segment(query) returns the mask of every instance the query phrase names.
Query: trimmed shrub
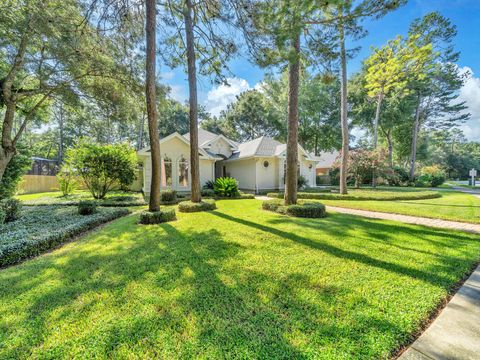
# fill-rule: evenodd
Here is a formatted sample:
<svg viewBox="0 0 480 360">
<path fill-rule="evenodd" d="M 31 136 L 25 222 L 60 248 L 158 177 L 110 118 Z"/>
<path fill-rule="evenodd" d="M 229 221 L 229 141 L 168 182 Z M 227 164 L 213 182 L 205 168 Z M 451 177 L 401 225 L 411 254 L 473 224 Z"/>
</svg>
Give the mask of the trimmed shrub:
<svg viewBox="0 0 480 360">
<path fill-rule="evenodd" d="M 176 204 L 177 202 L 177 194 L 176 190 L 168 189 L 170 190 L 167 190 L 161 191 L 160 198 L 161 203 L 165 205 L 170 204 Z"/>
<path fill-rule="evenodd" d="M 11 222 L 16 220 L 20 218 L 21 214 L 22 205 L 20 201 L 16 199 L 10 198 L 11 199 L 6 199 L 1 201 L 0 203 L 0 207 L 3 211 L 5 215 L 3 222 Z"/>
<path fill-rule="evenodd" d="M 4 224 L 0 233 L 0 266 L 12 265 L 24 259 L 38 255 L 53 248 L 66 241 L 84 232 L 92 229 L 99 225 L 125 215 L 129 214 L 129 210 L 124 208 L 120 209 L 102 209 L 90 216 L 80 216 L 75 209 L 71 207 L 51 206 L 44 206 L 42 207 L 24 207 L 22 211 L 22 215 L 20 219 L 14 222 Z"/>
<path fill-rule="evenodd" d="M 222 197 L 228 197 L 233 198 L 239 196 L 239 192 L 237 180 L 233 178 L 229 177 L 226 177 L 222 178 L 218 178 L 215 182 L 214 187 L 214 191 L 217 196 Z"/>
<path fill-rule="evenodd" d="M 97 210 L 96 207 L 97 205 L 95 201 L 87 200 L 83 200 L 78 203 L 78 213 L 81 215 L 90 215 L 94 214 Z"/>
<path fill-rule="evenodd" d="M 373 200 L 380 201 L 409 200 L 418 200 L 438 198 L 441 197 L 441 193 L 434 191 L 414 191 L 410 192 L 376 191 L 371 191 L 360 193 L 357 193 L 364 190 L 355 190 L 346 195 L 342 195 L 338 193 L 298 192 L 297 195 L 297 199 L 340 200 L 350 200 L 363 201 L 361 200 L 369 201 Z M 267 193 L 268 197 L 283 199 L 285 193 Z"/>
<path fill-rule="evenodd" d="M 176 214 L 174 209 L 166 209 L 154 212 L 145 211 L 140 214 L 140 216 L 139 223 L 142 224 L 146 225 L 151 224 L 158 224 L 172 221 L 176 220 Z"/>
<path fill-rule="evenodd" d="M 202 197 L 215 197 L 215 193 L 213 189 L 205 188 L 201 190 L 201 193 Z"/>
<path fill-rule="evenodd" d="M 299 204 L 286 206 L 286 214 L 292 216 L 296 217 L 309 218 L 322 218 L 326 216 L 326 209 L 324 205 L 317 202 L 313 203 L 300 203 Z"/>
<path fill-rule="evenodd" d="M 208 211 L 215 210 L 216 208 L 215 200 L 211 199 L 206 199 L 202 201 L 197 203 L 195 203 L 190 201 L 186 201 L 179 203 L 178 208 L 180 212 L 188 213 L 195 212 Z"/>
<path fill-rule="evenodd" d="M 324 205 L 320 203 L 316 202 L 300 202 L 295 205 L 284 205 L 283 200 L 279 199 L 274 199 L 262 202 L 262 209 L 275 212 L 282 214 L 296 217 L 311 218 L 322 218 L 326 216 L 326 210 Z"/>
</svg>

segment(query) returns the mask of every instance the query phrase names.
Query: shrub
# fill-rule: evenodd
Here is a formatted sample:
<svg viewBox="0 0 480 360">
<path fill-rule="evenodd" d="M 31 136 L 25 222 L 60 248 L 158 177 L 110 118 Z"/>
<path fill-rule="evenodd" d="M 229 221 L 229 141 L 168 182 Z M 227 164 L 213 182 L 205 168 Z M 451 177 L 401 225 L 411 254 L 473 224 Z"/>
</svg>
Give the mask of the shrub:
<svg viewBox="0 0 480 360">
<path fill-rule="evenodd" d="M 158 224 L 166 222 L 168 222 L 176 220 L 176 214 L 174 209 L 165 209 L 159 211 L 153 212 L 145 211 L 140 214 L 140 216 L 139 223 L 142 224 L 146 225 L 151 224 Z"/>
<path fill-rule="evenodd" d="M 171 189 L 167 190 L 161 191 L 160 198 L 161 203 L 164 204 L 176 204 L 177 202 L 177 194 L 176 190 L 172 190 Z"/>
<path fill-rule="evenodd" d="M 300 202 L 295 205 L 291 205 L 285 206 L 283 200 L 278 199 L 268 200 L 262 203 L 262 209 L 275 212 L 282 214 L 296 217 L 311 218 L 322 218 L 326 216 L 325 206 L 321 203 L 315 202 L 307 203 L 309 202 Z"/>
<path fill-rule="evenodd" d="M 446 175 L 444 171 L 437 165 L 433 165 L 431 166 L 427 166 L 422 168 L 420 174 L 420 176 L 418 180 L 422 182 L 429 183 L 431 187 L 436 187 L 444 183 L 446 179 Z"/>
<path fill-rule="evenodd" d="M 71 207 L 51 206 L 43 206 L 41 207 L 25 207 L 22 211 L 22 216 L 18 221 L 4 224 L 0 236 L 0 266 L 4 266 L 13 264 L 30 257 L 35 256 L 45 251 L 49 250 L 70 239 L 101 224 L 125 215 L 129 213 L 129 209 L 102 209 L 98 212 L 90 216 L 82 216 L 77 213 L 76 209 Z"/>
<path fill-rule="evenodd" d="M 22 205 L 20 201 L 16 199 L 11 198 L 9 199 L 5 199 L 0 202 L 0 207 L 3 211 L 5 215 L 4 221 L 2 222 L 11 222 L 16 220 L 20 218 Z"/>
<path fill-rule="evenodd" d="M 298 203 L 300 204 L 286 206 L 286 214 L 292 216 L 296 217 L 311 218 L 322 218 L 326 216 L 326 210 L 324 205 L 320 203 L 316 202 L 314 203 Z"/>
<path fill-rule="evenodd" d="M 188 213 L 195 212 L 208 211 L 215 210 L 216 208 L 215 200 L 211 199 L 206 199 L 197 203 L 189 201 L 186 201 L 179 203 L 178 208 L 180 212 Z"/>
<path fill-rule="evenodd" d="M 30 167 L 32 162 L 30 157 L 24 153 L 23 149 L 19 148 L 17 154 L 12 157 L 6 168 L 3 176 L 1 180 L 0 193 L 0 200 L 9 198 L 13 196 L 16 192 L 19 184 L 23 175 L 27 172 Z"/>
<path fill-rule="evenodd" d="M 223 178 L 218 178 L 215 182 L 214 187 L 214 191 L 217 196 L 222 197 L 235 197 L 239 196 L 239 192 L 237 180 L 233 178 L 229 177 L 225 177 Z"/>
<path fill-rule="evenodd" d="M 6 215 L 5 211 L 1 208 L 0 209 L 0 230 L 2 226 L 5 223 Z"/>
<path fill-rule="evenodd" d="M 209 180 L 203 185 L 203 189 L 208 190 L 213 190 L 214 188 L 215 181 L 211 180 Z"/>
<path fill-rule="evenodd" d="M 72 167 L 67 163 L 62 166 L 62 167 L 57 175 L 56 175 L 60 190 L 64 196 L 72 194 L 78 187 L 78 182 L 75 175 L 76 175 Z"/>
<path fill-rule="evenodd" d="M 87 200 L 81 200 L 83 201 L 79 201 L 78 208 L 78 213 L 81 215 L 91 215 L 95 213 L 97 209 L 96 208 L 97 205 L 95 201 Z"/>
<path fill-rule="evenodd" d="M 215 193 L 213 189 L 206 188 L 205 190 L 205 188 L 201 190 L 201 193 L 202 197 L 214 197 L 215 195 Z"/>
<path fill-rule="evenodd" d="M 306 187 L 308 185 L 308 181 L 303 175 L 299 175 L 297 178 L 297 185 L 298 189 L 302 189 Z"/>
<path fill-rule="evenodd" d="M 67 153 L 66 160 L 72 167 L 76 169 L 94 198 L 97 199 L 103 199 L 109 191 L 118 186 L 123 187 L 130 185 L 135 179 L 135 175 L 137 163 L 136 153 L 128 144 L 99 145 L 82 142 L 77 147 L 70 149 Z"/>
<path fill-rule="evenodd" d="M 431 191 L 401 192 L 385 191 L 351 190 L 349 194 L 343 195 L 336 193 L 304 192 L 297 193 L 297 198 L 300 199 L 341 200 L 354 200 L 358 201 L 363 200 L 367 201 L 370 200 L 383 201 L 406 200 L 417 200 L 438 198 L 442 196 L 439 192 Z M 283 199 L 285 193 L 267 193 L 268 197 Z"/>
</svg>

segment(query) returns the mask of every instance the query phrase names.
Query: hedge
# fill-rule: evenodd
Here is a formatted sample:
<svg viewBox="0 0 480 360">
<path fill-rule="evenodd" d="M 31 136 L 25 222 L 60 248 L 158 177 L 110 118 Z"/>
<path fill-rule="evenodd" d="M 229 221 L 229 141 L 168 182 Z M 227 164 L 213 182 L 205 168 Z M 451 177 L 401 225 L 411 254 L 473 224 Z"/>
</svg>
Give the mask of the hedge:
<svg viewBox="0 0 480 360">
<path fill-rule="evenodd" d="M 178 208 L 180 212 L 188 213 L 195 212 L 206 211 L 215 210 L 216 208 L 215 200 L 211 199 L 205 199 L 200 202 L 196 203 L 189 201 L 184 201 L 179 203 Z"/>
<path fill-rule="evenodd" d="M 158 224 L 166 222 L 168 222 L 176 220 L 176 214 L 174 209 L 162 209 L 162 210 L 154 212 L 145 211 L 140 214 L 140 216 L 139 223 L 142 224 L 146 225 L 151 224 Z"/>
<path fill-rule="evenodd" d="M 83 200 L 79 202 L 78 209 L 78 213 L 81 215 L 90 215 L 94 214 L 97 210 L 97 205 L 95 201 L 91 200 Z"/>
<path fill-rule="evenodd" d="M 77 209 L 72 207 L 50 206 L 42 206 L 40 207 L 27 207 L 22 210 L 21 218 L 14 222 L 4 224 L 0 232 L 0 265 L 1 267 L 17 263 L 22 260 L 38 255 L 59 245 L 86 231 L 93 229 L 99 225 L 125 215 L 129 214 L 129 210 L 124 208 L 120 209 L 99 209 L 96 214 L 83 216 L 78 214 Z"/>
<path fill-rule="evenodd" d="M 354 200 L 363 201 L 361 200 L 370 201 L 386 201 L 409 200 L 418 200 L 438 198 L 442 196 L 439 192 L 431 191 L 403 192 L 391 192 L 371 191 L 371 194 L 366 194 L 358 195 L 352 194 L 342 195 L 338 193 L 328 193 L 306 192 L 297 192 L 297 199 L 305 199 L 334 200 Z M 268 193 L 267 196 L 269 197 L 282 199 L 284 197 L 284 193 Z"/>
<path fill-rule="evenodd" d="M 289 205 L 287 206 L 283 205 L 283 200 L 277 199 L 267 200 L 262 203 L 262 209 L 275 212 L 282 214 L 296 217 L 311 218 L 322 218 L 326 216 L 326 209 L 324 205 L 320 203 L 316 202 L 312 203 L 306 202 L 300 202 L 295 205 Z"/>
</svg>

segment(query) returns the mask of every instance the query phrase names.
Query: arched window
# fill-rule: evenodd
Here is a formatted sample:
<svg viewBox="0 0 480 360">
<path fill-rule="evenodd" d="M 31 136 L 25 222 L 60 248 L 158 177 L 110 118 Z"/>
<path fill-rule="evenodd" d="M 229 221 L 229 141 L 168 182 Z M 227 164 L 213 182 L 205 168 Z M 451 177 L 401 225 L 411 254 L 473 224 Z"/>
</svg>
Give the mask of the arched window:
<svg viewBox="0 0 480 360">
<path fill-rule="evenodd" d="M 172 185 L 172 161 L 169 157 L 165 155 L 162 159 L 161 172 L 161 186 L 164 187 L 171 187 Z"/>
<path fill-rule="evenodd" d="M 181 187 L 187 187 L 189 184 L 189 165 L 188 160 L 184 159 L 183 154 L 178 161 L 178 185 Z"/>
</svg>

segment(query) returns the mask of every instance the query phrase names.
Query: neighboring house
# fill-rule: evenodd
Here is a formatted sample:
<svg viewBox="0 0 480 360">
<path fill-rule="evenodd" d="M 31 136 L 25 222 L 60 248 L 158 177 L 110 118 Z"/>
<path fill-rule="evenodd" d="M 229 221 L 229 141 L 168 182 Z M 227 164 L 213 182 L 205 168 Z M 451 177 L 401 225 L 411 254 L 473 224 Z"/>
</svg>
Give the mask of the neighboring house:
<svg viewBox="0 0 480 360">
<path fill-rule="evenodd" d="M 324 152 L 320 153 L 320 155 L 314 157 L 318 160 L 316 167 L 316 174 L 319 175 L 328 175 L 331 168 L 332 168 L 335 161 L 339 155 L 339 151 L 334 151 L 330 152 Z"/>
<path fill-rule="evenodd" d="M 237 179 L 240 189 L 253 192 L 284 189 L 286 145 L 275 140 L 264 136 L 245 143 L 238 143 L 223 136 L 199 129 L 200 182 L 202 187 L 209 180 L 213 181 L 219 177 L 229 176 Z M 189 160 L 190 154 L 189 133 L 182 136 L 178 133 L 174 133 L 160 140 L 161 162 L 161 189 L 171 188 L 180 191 L 190 191 L 190 179 Z M 317 161 L 299 145 L 299 174 L 306 178 L 310 186 L 315 186 L 315 169 Z M 151 183 L 151 167 L 150 148 L 145 148 L 138 151 L 138 156 L 143 165 L 143 190 L 148 195 Z"/>
</svg>

